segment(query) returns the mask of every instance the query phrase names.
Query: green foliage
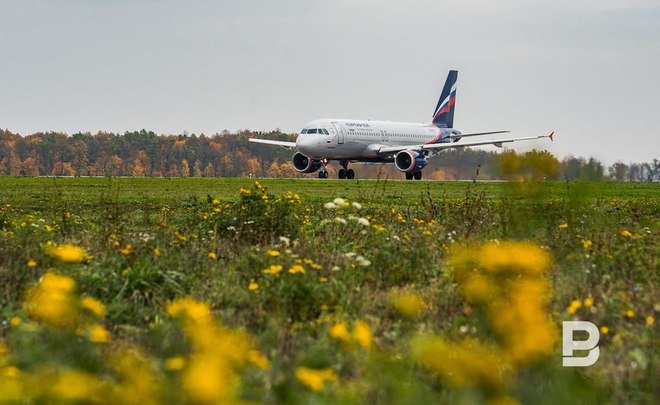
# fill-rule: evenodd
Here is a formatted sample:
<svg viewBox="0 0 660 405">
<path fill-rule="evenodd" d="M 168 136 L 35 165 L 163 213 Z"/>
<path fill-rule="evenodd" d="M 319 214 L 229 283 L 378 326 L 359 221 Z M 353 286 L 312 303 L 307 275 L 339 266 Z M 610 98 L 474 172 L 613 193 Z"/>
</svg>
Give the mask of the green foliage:
<svg viewBox="0 0 660 405">
<path fill-rule="evenodd" d="M 164 307 L 178 297 L 192 296 L 208 304 L 216 320 L 250 334 L 272 365 L 266 370 L 248 370 L 241 375 L 240 398 L 257 402 L 363 403 L 369 401 L 402 403 L 485 401 L 488 393 L 476 388 L 456 388 L 426 371 L 411 359 L 411 343 L 421 332 L 437 334 L 449 342 L 470 339 L 494 340 L 487 318 L 465 299 L 446 260 L 448 252 L 457 243 L 499 240 L 523 240 L 542 247 L 553 258 L 547 279 L 553 289 L 548 312 L 557 327 L 562 320 L 585 319 L 608 329 L 601 336 L 601 358 L 596 366 L 583 370 L 562 370 L 559 347 L 553 357 L 519 371 L 507 391 L 521 402 L 578 400 L 589 403 L 611 398 L 614 402 L 651 402 L 657 387 L 658 350 L 657 343 L 660 207 L 656 185 L 597 183 L 461 183 L 386 181 L 336 181 L 193 179 L 35 179 L 2 177 L 0 183 L 0 334 L 13 356 L 7 361 L 24 371 L 47 363 L 91 373 L 100 378 L 120 379 L 106 360 L 108 354 L 124 344 L 139 346 L 153 361 L 170 390 L 160 394 L 173 401 L 180 400 L 173 371 L 162 370 L 166 360 L 191 350 L 180 327 L 168 321 Z M 113 338 L 104 348 L 74 330 L 30 332 L 30 321 L 23 303 L 27 289 L 53 268 L 76 281 L 77 295 L 98 298 L 108 310 L 102 322 Z M 82 262 L 63 265 L 46 253 L 49 246 L 67 243 L 82 247 L 91 256 Z M 325 370 L 323 390 L 316 392 L 294 375 L 297 367 Z M 374 336 L 370 348 L 356 344 L 356 323 L 365 322 Z M 410 311 L 392 302 L 403 291 L 422 303 Z M 340 323 L 346 323 L 346 335 L 329 333 Z"/>
</svg>

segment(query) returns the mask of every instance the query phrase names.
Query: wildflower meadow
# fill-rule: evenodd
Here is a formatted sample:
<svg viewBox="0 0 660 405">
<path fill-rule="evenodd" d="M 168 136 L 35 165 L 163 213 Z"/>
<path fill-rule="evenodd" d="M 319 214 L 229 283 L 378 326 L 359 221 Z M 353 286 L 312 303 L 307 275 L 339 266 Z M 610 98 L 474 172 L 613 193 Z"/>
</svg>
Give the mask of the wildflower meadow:
<svg viewBox="0 0 660 405">
<path fill-rule="evenodd" d="M 208 179 L 0 178 L 0 403 L 156 403 L 226 404 L 237 403 L 394 403 L 398 404 L 657 403 L 660 393 L 658 316 L 660 312 L 660 188 L 655 184 L 536 182 L 491 183 L 443 182 Z M 600 357 L 594 365 L 582 368 L 562 366 L 562 321 L 591 321 L 600 331 Z"/>
</svg>

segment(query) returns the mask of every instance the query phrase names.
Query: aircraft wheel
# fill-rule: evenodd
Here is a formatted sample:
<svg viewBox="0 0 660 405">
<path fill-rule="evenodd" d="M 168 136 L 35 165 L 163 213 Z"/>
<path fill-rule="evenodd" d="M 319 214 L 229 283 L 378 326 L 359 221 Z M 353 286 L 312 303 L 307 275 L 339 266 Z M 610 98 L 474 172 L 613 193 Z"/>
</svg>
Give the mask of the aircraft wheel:
<svg viewBox="0 0 660 405">
<path fill-rule="evenodd" d="M 405 174 L 406 180 L 412 180 L 413 178 L 413 174 L 411 173 L 406 172 Z"/>
<path fill-rule="evenodd" d="M 421 180 L 422 178 L 422 171 L 419 171 L 414 173 L 414 179 L 417 180 Z"/>
<path fill-rule="evenodd" d="M 346 177 L 346 172 L 343 168 L 339 170 L 338 175 L 339 179 L 345 179 Z"/>
<path fill-rule="evenodd" d="M 318 172 L 318 177 L 319 179 L 323 179 L 328 177 L 328 173 L 326 171 L 322 170 Z"/>
<path fill-rule="evenodd" d="M 346 178 L 349 179 L 354 179 L 355 177 L 355 173 L 353 169 L 348 169 L 346 172 Z"/>
</svg>

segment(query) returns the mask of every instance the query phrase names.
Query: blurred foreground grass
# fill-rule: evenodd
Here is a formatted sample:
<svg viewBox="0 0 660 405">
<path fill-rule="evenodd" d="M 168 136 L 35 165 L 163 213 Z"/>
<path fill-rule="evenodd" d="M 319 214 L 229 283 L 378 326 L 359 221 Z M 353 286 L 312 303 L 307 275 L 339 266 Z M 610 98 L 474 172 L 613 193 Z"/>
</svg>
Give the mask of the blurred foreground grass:
<svg viewBox="0 0 660 405">
<path fill-rule="evenodd" d="M 0 178 L 0 336 L 0 402 L 189 402 L 418 403 L 422 401 L 461 403 L 658 402 L 658 331 L 655 319 L 660 309 L 658 250 L 660 230 L 660 187 L 652 184 L 588 183 L 505 183 L 279 180 L 211 179 L 171 179 Z M 561 368 L 561 321 L 574 319 L 590 320 L 601 329 L 601 357 L 594 366 L 583 369 Z"/>
</svg>

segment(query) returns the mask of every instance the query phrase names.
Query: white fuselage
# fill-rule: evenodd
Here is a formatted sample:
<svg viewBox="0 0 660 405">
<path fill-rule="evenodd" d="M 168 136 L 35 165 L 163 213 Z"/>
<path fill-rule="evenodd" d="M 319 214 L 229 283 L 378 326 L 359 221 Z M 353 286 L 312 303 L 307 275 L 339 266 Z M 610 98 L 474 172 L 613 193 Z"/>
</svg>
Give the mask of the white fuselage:
<svg viewBox="0 0 660 405">
<path fill-rule="evenodd" d="M 380 161 L 384 159 L 377 153 L 380 147 L 417 145 L 431 143 L 450 142 L 450 135 L 460 135 L 459 131 L 449 128 L 440 128 L 431 123 L 427 124 L 383 121 L 341 119 L 318 119 L 307 124 L 296 139 L 296 147 L 300 153 L 310 158 L 316 159 L 362 161 Z"/>
</svg>

